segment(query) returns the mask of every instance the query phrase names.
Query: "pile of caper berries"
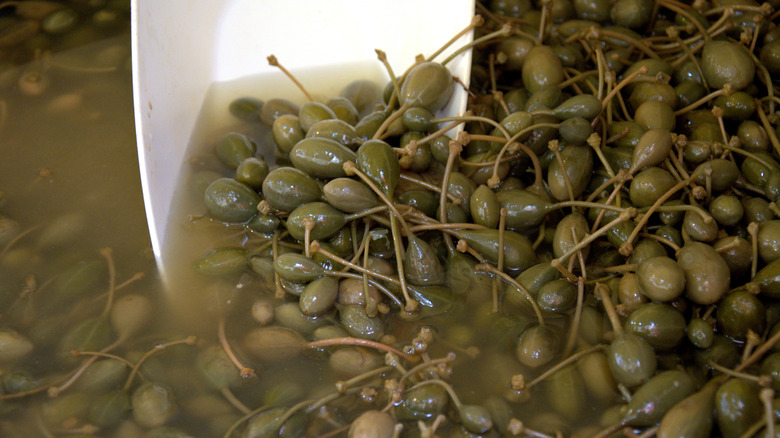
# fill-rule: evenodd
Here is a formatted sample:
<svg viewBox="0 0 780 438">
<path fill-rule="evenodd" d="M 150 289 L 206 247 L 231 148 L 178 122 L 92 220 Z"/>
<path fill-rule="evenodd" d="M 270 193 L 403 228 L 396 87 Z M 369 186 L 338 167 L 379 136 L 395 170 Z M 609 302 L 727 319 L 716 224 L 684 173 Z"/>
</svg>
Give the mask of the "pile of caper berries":
<svg viewBox="0 0 780 438">
<path fill-rule="evenodd" d="M 355 338 L 382 343 L 402 351 L 352 373 L 377 373 L 359 384 L 376 389 L 376 397 L 342 415 L 343 428 L 352 436 L 424 436 L 434 429 L 443 436 L 622 436 L 627 432 L 663 436 L 751 436 L 774 431 L 774 391 L 780 388 L 780 305 L 780 209 L 780 148 L 775 77 L 780 71 L 780 33 L 774 4 L 749 1 L 694 2 L 621 0 L 499 1 L 479 3 L 473 67 L 469 113 L 457 118 L 435 118 L 456 83 L 438 59 L 420 61 L 381 91 L 357 82 L 326 102 L 238 99 L 230 107 L 237 118 L 270 126 L 276 149 L 276 167 L 269 170 L 251 137 L 229 132 L 214 147 L 225 174 L 205 189 L 205 204 L 212 221 L 242 225 L 258 239 L 247 245 L 216 249 L 196 261 L 203 273 L 252 271 L 268 282 L 260 325 L 239 339 L 249 357 L 262 363 L 281 351 L 328 345 L 323 360 L 332 361 Z M 248 421 L 246 436 L 264 436 L 253 432 L 258 416 Z M 456 125 L 464 132 L 448 136 Z"/>
</svg>

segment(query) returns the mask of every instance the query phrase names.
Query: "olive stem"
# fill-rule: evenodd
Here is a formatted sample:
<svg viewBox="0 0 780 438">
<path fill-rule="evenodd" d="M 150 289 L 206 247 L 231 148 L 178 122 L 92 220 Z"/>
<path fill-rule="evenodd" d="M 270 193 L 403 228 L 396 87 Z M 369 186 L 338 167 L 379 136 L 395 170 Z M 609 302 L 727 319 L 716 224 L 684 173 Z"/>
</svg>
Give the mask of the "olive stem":
<svg viewBox="0 0 780 438">
<path fill-rule="evenodd" d="M 195 336 L 189 336 L 183 339 L 160 344 L 155 345 L 152 349 L 146 352 L 135 364 L 122 389 L 126 391 L 129 390 L 135 377 L 138 373 L 142 364 L 153 355 L 169 347 L 182 344 L 193 345 L 197 339 Z"/>
<path fill-rule="evenodd" d="M 225 319 L 224 314 L 220 314 L 217 329 L 218 338 L 223 349 L 229 359 L 239 371 L 241 378 L 249 379 L 257 376 L 255 370 L 243 364 L 234 353 L 229 343 L 225 333 Z"/>
<path fill-rule="evenodd" d="M 620 246 L 619 251 L 622 256 L 629 256 L 633 250 L 633 241 L 636 237 L 638 233 L 642 230 L 649 220 L 651 215 L 667 200 L 676 192 L 686 186 L 692 181 L 694 177 L 688 177 L 687 179 L 677 184 L 670 189 L 656 200 L 656 201 L 641 218 L 636 225 L 634 229 L 625 242 Z"/>
<path fill-rule="evenodd" d="M 596 296 L 601 299 L 602 304 L 604 307 L 611 325 L 615 334 L 615 338 L 622 336 L 624 333 L 620 320 L 610 296 L 608 292 L 609 288 L 605 285 L 601 283 L 596 283 L 594 290 Z"/>
<path fill-rule="evenodd" d="M 530 382 L 526 384 L 524 390 L 527 390 L 540 383 L 552 375 L 569 365 L 577 361 L 581 358 L 589 354 L 597 352 L 606 349 L 605 345 L 600 344 L 575 353 L 568 356 L 563 360 L 550 368 Z"/>
<path fill-rule="evenodd" d="M 544 319 L 540 308 L 530 292 L 516 280 L 507 274 L 497 269 L 489 263 L 483 262 L 475 265 L 475 272 L 488 272 L 498 276 L 509 284 L 514 286 L 523 293 L 523 294 L 530 303 L 536 315 L 540 326 L 544 326 Z"/>
<path fill-rule="evenodd" d="M 292 73 L 287 70 L 283 65 L 279 63 L 277 58 L 273 54 L 267 57 L 269 65 L 279 68 L 283 72 L 303 93 L 309 101 L 313 102 L 315 101 L 305 88 Z"/>
</svg>

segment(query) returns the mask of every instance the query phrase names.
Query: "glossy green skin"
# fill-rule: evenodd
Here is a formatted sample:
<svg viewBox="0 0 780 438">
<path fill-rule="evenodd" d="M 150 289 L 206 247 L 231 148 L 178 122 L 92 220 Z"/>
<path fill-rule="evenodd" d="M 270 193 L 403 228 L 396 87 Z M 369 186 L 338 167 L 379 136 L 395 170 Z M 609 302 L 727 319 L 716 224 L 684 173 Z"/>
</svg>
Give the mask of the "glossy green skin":
<svg viewBox="0 0 780 438">
<path fill-rule="evenodd" d="M 400 420 L 411 420 L 432 418 L 439 414 L 444 410 L 448 403 L 449 397 L 445 389 L 439 385 L 429 384 L 405 391 L 401 403 L 394 408 L 395 416 Z"/>
<path fill-rule="evenodd" d="M 649 82 L 640 82 L 633 85 L 633 89 L 629 98 L 629 103 L 633 108 L 637 108 L 646 101 L 655 100 L 662 102 L 674 109 L 678 106 L 678 98 L 677 94 L 672 86 L 668 84 L 655 83 Z"/>
<path fill-rule="evenodd" d="M 284 153 L 289 153 L 289 152 L 297 142 L 305 138 L 306 133 L 301 126 L 298 117 L 292 114 L 286 114 L 274 119 L 272 127 L 272 134 L 278 149 Z"/>
<path fill-rule="evenodd" d="M 559 128 L 559 133 L 562 139 L 567 142 L 574 145 L 583 145 L 591 134 L 594 132 L 591 124 L 584 118 L 580 116 L 576 116 L 567 119 L 562 122 Z"/>
<path fill-rule="evenodd" d="M 232 101 L 229 106 L 229 112 L 238 119 L 250 122 L 260 122 L 260 112 L 263 105 L 263 101 L 259 99 L 248 97 L 241 97 Z"/>
<path fill-rule="evenodd" d="M 763 416 L 763 408 L 758 396 L 759 389 L 756 383 L 740 379 L 731 379 L 722 385 L 715 393 L 715 405 L 718 426 L 724 438 L 738 437 Z"/>
<path fill-rule="evenodd" d="M 723 110 L 723 115 L 724 119 L 738 121 L 742 121 L 747 119 L 753 115 L 756 109 L 754 97 L 743 91 L 738 91 L 729 96 L 721 95 L 714 100 L 713 104 Z"/>
<path fill-rule="evenodd" d="M 576 117 L 581 117 L 587 119 L 592 119 L 596 117 L 601 113 L 602 109 L 601 101 L 591 94 L 580 94 L 568 99 L 552 110 L 553 114 L 560 119 L 564 120 Z"/>
<path fill-rule="evenodd" d="M 439 205 L 439 198 L 432 192 L 425 190 L 408 190 L 398 196 L 398 202 L 414 208 L 424 213 L 430 217 L 436 216 Z"/>
<path fill-rule="evenodd" d="M 352 149 L 356 149 L 362 142 L 353 126 L 340 119 L 328 119 L 314 123 L 306 133 L 306 138 L 326 138 L 337 142 Z"/>
<path fill-rule="evenodd" d="M 232 363 L 222 347 L 218 345 L 211 345 L 198 352 L 195 364 L 196 368 L 213 389 L 234 388 L 241 385 L 241 375 Z"/>
<path fill-rule="evenodd" d="M 499 216 L 500 205 L 495 192 L 485 185 L 479 185 L 470 198 L 470 213 L 474 223 L 490 228 L 496 228 L 499 221 Z"/>
<path fill-rule="evenodd" d="M 333 140 L 323 138 L 311 137 L 300 141 L 294 146 L 290 152 L 290 160 L 295 167 L 310 176 L 317 178 L 332 178 L 345 177 L 346 173 L 343 166 L 345 162 L 354 162 L 356 158 L 355 153 L 344 145 Z"/>
<path fill-rule="evenodd" d="M 234 178 L 237 181 L 246 185 L 255 190 L 261 189 L 263 181 L 270 171 L 267 164 L 264 160 L 253 157 L 250 157 L 245 159 L 237 166 Z"/>
<path fill-rule="evenodd" d="M 552 85 L 546 85 L 533 92 L 526 102 L 525 107 L 525 111 L 529 113 L 541 109 L 551 109 L 556 107 L 562 103 L 563 99 L 563 94 L 559 87 Z"/>
<path fill-rule="evenodd" d="M 175 414 L 178 409 L 174 399 L 173 392 L 165 386 L 157 383 L 149 382 L 143 384 L 133 392 L 131 401 L 133 418 L 141 425 L 147 427 L 155 427 L 162 426 Z"/>
<path fill-rule="evenodd" d="M 735 163 L 729 160 L 721 159 L 711 159 L 701 164 L 694 170 L 693 174 L 696 178 L 695 181 L 701 185 L 706 185 L 706 172 L 711 172 L 710 183 L 712 190 L 719 192 L 728 189 L 735 183 L 739 176 L 739 171 Z"/>
<path fill-rule="evenodd" d="M 202 256 L 195 262 L 194 267 L 199 273 L 207 275 L 223 275 L 240 271 L 246 268 L 248 260 L 247 251 L 242 248 L 221 248 L 210 251 Z"/>
<path fill-rule="evenodd" d="M 361 145 L 357 152 L 356 159 L 357 167 L 370 178 L 377 187 L 387 196 L 392 198 L 396 187 L 400 178 L 400 167 L 396 153 L 386 142 L 379 140 L 370 140 Z"/>
<path fill-rule="evenodd" d="M 623 121 L 617 121 L 619 122 L 614 122 L 608 126 L 608 130 L 607 132 L 609 137 L 613 137 L 619 134 L 623 134 L 621 137 L 617 138 L 614 144 L 615 147 L 623 147 L 634 148 L 638 143 L 645 131 L 641 126 L 633 122 Z"/>
<path fill-rule="evenodd" d="M 525 86 L 532 94 L 545 86 L 552 85 L 557 85 L 564 80 L 563 69 L 561 62 L 552 49 L 548 46 L 536 46 L 529 51 L 523 64 L 522 71 L 522 78 Z"/>
<path fill-rule="evenodd" d="M 349 213 L 354 213 L 380 205 L 380 201 L 371 189 L 360 181 L 348 178 L 336 178 L 325 184 L 322 190 L 325 198 L 331 205 L 342 211 Z"/>
<path fill-rule="evenodd" d="M 685 213 L 683 220 L 683 229 L 691 239 L 702 242 L 713 242 L 718 236 L 718 225 L 716 221 L 711 221 L 708 223 L 699 213 L 688 210 Z"/>
<path fill-rule="evenodd" d="M 280 277 L 290 281 L 299 282 L 308 282 L 324 275 L 324 269 L 312 259 L 298 253 L 286 253 L 278 256 L 273 262 L 273 266 L 274 270 Z"/>
<path fill-rule="evenodd" d="M 501 208 L 507 209 L 506 223 L 508 228 L 532 228 L 541 225 L 550 210 L 550 203 L 546 200 L 535 194 L 529 191 L 520 189 L 512 189 L 508 190 L 502 190 L 496 193 L 496 198 Z"/>
<path fill-rule="evenodd" d="M 574 284 L 567 280 L 554 280 L 541 287 L 538 293 L 537 302 L 542 310 L 556 313 L 565 312 L 572 309 L 576 306 L 577 296 L 577 288 Z"/>
<path fill-rule="evenodd" d="M 761 290 L 761 294 L 772 299 L 780 299 L 780 258 L 768 264 L 756 273 L 751 282 L 758 284 Z"/>
<path fill-rule="evenodd" d="M 730 283 L 730 272 L 728 266 L 721 256 L 710 246 L 699 242 L 689 242 L 677 253 L 677 262 L 686 274 L 686 296 L 696 304 L 707 305 L 717 302 L 728 290 Z"/>
<path fill-rule="evenodd" d="M 701 65 L 704 76 L 710 86 L 716 88 L 721 88 L 728 82 L 736 91 L 747 87 L 753 80 L 755 69 L 752 59 L 745 48 L 734 42 L 718 40 L 713 40 L 705 44 L 702 54 Z"/>
<path fill-rule="evenodd" d="M 713 425 L 714 395 L 719 383 L 711 381 L 699 391 L 687 397 L 672 407 L 661 420 L 657 434 L 657 438 L 709 438 Z"/>
<path fill-rule="evenodd" d="M 616 381 L 628 387 L 635 387 L 645 382 L 654 375 L 657 367 L 657 359 L 650 345 L 639 336 L 631 333 L 626 333 L 613 341 L 608 348 L 607 355 L 611 369 Z"/>
<path fill-rule="evenodd" d="M 668 411 L 676 404 L 696 392 L 696 385 L 694 381 L 686 372 L 678 370 L 660 372 L 638 389 L 633 395 L 626 408 L 625 420 L 627 425 L 639 427 L 651 426 L 659 422 Z"/>
<path fill-rule="evenodd" d="M 332 277 L 323 277 L 315 280 L 308 284 L 299 297 L 299 305 L 303 314 L 309 316 L 317 316 L 325 313 L 331 309 L 337 297 L 339 288 L 338 280 Z"/>
<path fill-rule="evenodd" d="M 675 185 L 676 181 L 672 175 L 667 171 L 658 167 L 650 167 L 636 174 L 630 184 L 629 195 L 631 202 L 637 207 L 647 207 L 652 205 Z"/>
<path fill-rule="evenodd" d="M 427 285 L 434 285 L 443 283 L 445 278 L 444 270 L 433 249 L 427 242 L 415 236 L 409 236 L 407 243 L 405 256 L 403 261 L 404 271 L 407 281 L 413 284 L 422 286 Z"/>
<path fill-rule="evenodd" d="M 769 263 L 780 258 L 780 220 L 770 220 L 760 224 L 757 240 L 758 246 L 758 252 L 761 259 L 764 263 Z"/>
<path fill-rule="evenodd" d="M 587 187 L 591 177 L 594 163 L 592 151 L 590 147 L 569 145 L 560 152 L 561 158 L 565 167 L 562 169 L 557 160 L 553 161 L 548 170 L 548 175 L 547 180 L 550 192 L 555 199 L 560 200 L 565 200 L 569 199 L 569 192 L 566 187 L 564 172 L 568 175 L 568 179 L 571 183 L 573 194 L 575 198 L 579 197 Z"/>
<path fill-rule="evenodd" d="M 581 417 L 583 414 L 588 401 L 586 393 L 584 380 L 582 376 L 574 366 L 570 365 L 551 375 L 545 382 L 545 393 L 547 401 L 554 410 L 565 418 L 574 419 Z"/>
<path fill-rule="evenodd" d="M 557 356 L 561 346 L 557 335 L 550 327 L 535 325 L 525 330 L 517 340 L 515 351 L 516 358 L 523 364 L 533 368 L 537 368 L 549 363 Z"/>
<path fill-rule="evenodd" d="M 414 107 L 422 107 L 432 112 L 434 112 L 444 107 L 449 100 L 454 88 L 454 83 L 452 77 L 447 68 L 436 62 L 423 62 L 414 67 L 409 73 L 401 86 L 400 95 L 400 99 L 402 103 L 407 103 Z"/>
<path fill-rule="evenodd" d="M 763 333 L 766 323 L 766 314 L 764 306 L 757 297 L 743 290 L 730 293 L 724 297 L 718 305 L 716 314 L 718 325 L 722 333 L 726 336 L 739 341 L 745 340 L 749 329 L 756 333 Z"/>
<path fill-rule="evenodd" d="M 379 340 L 384 333 L 384 328 L 382 320 L 377 317 L 368 317 L 363 306 L 349 305 L 339 308 L 339 317 L 341 325 L 349 332 L 351 336 L 366 339 L 375 340 Z"/>
<path fill-rule="evenodd" d="M 301 105 L 298 114 L 299 121 L 303 130 L 308 132 L 315 123 L 325 120 L 333 119 L 337 119 L 335 113 L 323 103 L 309 101 Z"/>
<path fill-rule="evenodd" d="M 256 144 L 246 135 L 236 132 L 230 132 L 221 138 L 215 147 L 215 152 L 218 158 L 227 166 L 234 169 L 244 160 L 255 155 L 257 148 Z"/>
<path fill-rule="evenodd" d="M 711 201 L 708 210 L 713 217 L 719 224 L 727 226 L 733 226 L 739 223 L 743 216 L 744 209 L 738 198 L 732 195 L 723 194 L 717 197 Z"/>
<path fill-rule="evenodd" d="M 300 205 L 306 203 L 320 199 L 322 192 L 319 186 L 315 180 L 300 170 L 290 167 L 280 167 L 271 171 L 263 183 L 262 191 L 266 201 L 274 208 L 283 211 L 289 212 Z"/>
<path fill-rule="evenodd" d="M 220 178 L 211 183 L 207 188 L 204 194 L 204 202 L 210 215 L 216 219 L 227 222 L 246 222 L 257 213 L 257 206 L 260 201 L 260 196 L 253 190 L 247 186 L 230 178 Z"/>
<path fill-rule="evenodd" d="M 689 322 L 686 330 L 688 339 L 690 340 L 692 344 L 699 348 L 706 349 L 710 347 L 714 340 L 714 330 L 713 325 L 700 318 L 692 318 Z"/>
<path fill-rule="evenodd" d="M 668 130 L 662 129 L 652 129 L 644 132 L 637 142 L 632 155 L 632 160 L 631 169 L 640 170 L 659 164 L 666 158 L 672 146 L 672 141 L 671 134 Z"/>
<path fill-rule="evenodd" d="M 261 109 L 260 116 L 262 122 L 268 126 L 272 126 L 276 119 L 284 115 L 297 115 L 299 111 L 299 106 L 296 104 L 286 99 L 276 98 L 267 100 Z"/>
<path fill-rule="evenodd" d="M 330 97 L 326 102 L 326 106 L 331 109 L 338 119 L 344 122 L 349 126 L 352 126 L 359 121 L 359 111 L 351 101 L 345 97 L 342 96 Z"/>
<path fill-rule="evenodd" d="M 329 204 L 322 202 L 312 202 L 302 205 L 294 209 L 287 218 L 285 225 L 291 236 L 298 240 L 303 241 L 305 237 L 304 219 L 309 218 L 313 219 L 314 223 L 314 227 L 310 233 L 310 240 L 320 240 L 332 236 L 342 228 L 346 223 L 346 219 L 343 213 L 333 207 Z"/>
<path fill-rule="evenodd" d="M 679 346 L 686 333 L 686 321 L 682 313 L 671 305 L 651 302 L 639 306 L 627 317 L 624 323 L 624 330 L 635 334 L 643 338 L 657 351 L 669 351 Z"/>
<path fill-rule="evenodd" d="M 523 235 L 509 231 L 504 232 L 504 242 L 503 246 L 505 266 L 510 269 L 517 269 L 521 270 L 527 268 L 536 263 L 537 259 L 535 252 L 531 246 L 531 242 Z M 458 236 L 466 241 L 470 247 L 482 254 L 486 259 L 492 263 L 497 263 L 499 250 L 498 230 L 466 230 L 458 232 Z"/>
</svg>

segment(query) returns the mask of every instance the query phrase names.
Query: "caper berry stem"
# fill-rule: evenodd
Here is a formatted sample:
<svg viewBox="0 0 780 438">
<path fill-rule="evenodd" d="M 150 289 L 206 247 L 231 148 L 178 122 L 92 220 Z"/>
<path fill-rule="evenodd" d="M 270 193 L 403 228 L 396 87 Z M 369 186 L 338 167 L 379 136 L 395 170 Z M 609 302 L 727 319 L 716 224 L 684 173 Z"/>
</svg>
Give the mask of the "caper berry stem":
<svg viewBox="0 0 780 438">
<path fill-rule="evenodd" d="M 659 0 L 658 5 L 666 8 L 685 17 L 688 21 L 696 27 L 699 32 L 705 39 L 705 40 L 709 40 L 709 36 L 701 23 L 687 12 L 683 7 L 678 6 L 673 2 L 666 0 Z"/>
<path fill-rule="evenodd" d="M 605 285 L 597 282 L 594 288 L 594 293 L 601 301 L 604 307 L 616 338 L 623 335 L 623 328 L 609 293 L 609 288 Z"/>
<path fill-rule="evenodd" d="M 632 218 L 637 215 L 637 210 L 633 208 L 626 208 L 617 217 L 596 231 L 587 236 L 586 238 L 579 242 L 559 257 L 551 262 L 555 266 L 556 263 L 561 264 L 565 262 L 570 256 L 579 251 L 619 223 L 623 222 Z"/>
<path fill-rule="evenodd" d="M 453 166 L 456 158 L 459 156 L 463 146 L 461 142 L 457 140 L 454 140 L 449 142 L 449 153 L 442 181 L 439 203 L 439 211 L 441 223 L 447 223 L 447 214 L 446 203 L 448 190 Z M 454 246 L 451 238 L 446 232 L 443 236 L 444 241 L 449 251 L 453 251 Z"/>
<path fill-rule="evenodd" d="M 490 263 L 483 262 L 475 265 L 475 272 L 488 272 L 498 276 L 507 283 L 515 287 L 523 293 L 523 294 L 530 303 L 535 313 L 540 326 L 544 326 L 544 318 L 536 301 L 527 289 L 514 279 L 507 274 L 499 270 Z"/>
<path fill-rule="evenodd" d="M 426 60 L 428 61 L 432 61 L 438 56 L 442 53 L 448 48 L 452 46 L 455 42 L 463 36 L 484 24 L 484 19 L 480 14 L 475 14 L 472 18 L 469 24 L 456 34 L 449 40 L 443 45 L 429 56 Z M 446 65 L 446 62 L 441 63 Z"/>
<path fill-rule="evenodd" d="M 321 348 L 333 346 L 339 346 L 348 345 L 365 347 L 387 352 L 391 352 L 399 356 L 403 357 L 411 363 L 417 363 L 420 359 L 417 355 L 413 355 L 402 352 L 388 345 L 365 339 L 350 337 L 342 337 L 340 338 L 330 338 L 313 341 L 304 344 L 305 347 L 310 348 Z"/>
<path fill-rule="evenodd" d="M 283 72 L 303 93 L 309 101 L 313 102 L 315 101 L 313 98 L 305 88 L 292 73 L 287 70 L 281 63 L 279 63 L 277 58 L 272 54 L 267 57 L 269 65 L 279 68 Z"/>
<path fill-rule="evenodd" d="M 747 229 L 751 239 L 751 278 L 755 277 L 757 271 L 758 255 L 758 236 L 759 226 L 757 222 L 749 222 Z"/>
<path fill-rule="evenodd" d="M 240 375 L 244 379 L 249 379 L 257 376 L 254 369 L 245 365 L 238 359 L 229 343 L 225 333 L 225 320 L 224 313 L 221 313 L 218 321 L 217 332 L 219 341 L 225 353 L 238 370 Z"/>
<path fill-rule="evenodd" d="M 330 259 L 346 266 L 359 272 L 367 274 L 383 280 L 400 286 L 400 283 L 398 279 L 384 275 L 378 272 L 364 268 L 338 256 L 329 252 L 321 247 L 318 241 L 311 242 L 310 249 L 312 253 L 319 253 Z"/>
<path fill-rule="evenodd" d="M 368 371 L 345 381 L 338 381 L 335 385 L 338 392 L 342 395 L 346 393 L 347 388 L 351 387 L 356 384 L 360 382 L 368 379 L 372 377 L 380 375 L 391 371 L 395 369 L 394 366 L 389 366 L 380 367 L 373 370 Z M 393 353 L 388 353 L 389 355 Z"/>
<path fill-rule="evenodd" d="M 503 25 L 500 29 L 475 39 L 471 42 L 457 49 L 441 62 L 442 65 L 446 65 L 460 54 L 472 48 L 485 43 L 491 40 L 511 35 L 512 29 L 510 25 Z"/>
<path fill-rule="evenodd" d="M 563 351 L 563 357 L 569 357 L 570 354 L 575 345 L 581 320 L 582 308 L 584 301 L 586 274 L 586 270 L 584 264 L 584 260 L 580 251 L 579 256 L 581 264 L 581 270 L 583 274 L 582 276 L 578 277 L 577 286 L 578 286 L 577 293 L 577 300 L 574 313 L 569 331 L 568 339 Z"/>
<path fill-rule="evenodd" d="M 777 137 L 774 130 L 769 121 L 760 101 L 756 99 L 756 111 L 768 136 L 770 141 L 774 148 L 777 154 L 780 154 L 780 141 Z"/>
<path fill-rule="evenodd" d="M 768 376 L 758 376 L 742 372 L 738 372 L 725 367 L 719 364 L 713 360 L 708 360 L 707 365 L 711 367 L 715 370 L 724 374 L 725 375 L 735 378 L 752 381 L 758 383 L 763 386 L 766 386 L 766 381 Z"/>
<path fill-rule="evenodd" d="M 368 274 L 359 275 L 353 273 L 336 271 L 326 270 L 323 274 L 330 276 L 341 278 L 346 278 L 363 279 L 369 284 L 375 287 L 386 296 L 396 303 L 399 307 L 403 308 L 404 306 L 402 301 L 380 283 L 369 278 L 368 279 Z M 364 294 L 368 299 L 367 287 L 364 287 Z M 368 255 L 368 251 L 363 253 Z"/>
<path fill-rule="evenodd" d="M 604 350 L 606 346 L 602 344 L 597 345 L 570 355 L 566 355 L 566 358 L 548 369 L 526 385 L 524 389 L 527 390 L 535 386 L 562 369 L 574 363 L 583 357 L 589 354 Z"/>
<path fill-rule="evenodd" d="M 372 137 L 372 139 L 379 139 L 384 138 L 385 132 L 392 123 L 396 120 L 403 115 L 403 114 L 410 106 L 410 102 L 405 102 L 400 108 L 396 110 L 387 117 L 380 126 L 377 130 Z"/>
<path fill-rule="evenodd" d="M 770 387 L 771 388 L 762 388 L 758 395 L 764 407 L 764 420 L 766 423 L 766 430 L 767 436 L 775 436 L 775 418 L 774 414 L 773 401 L 775 393 L 774 389 Z"/>
<path fill-rule="evenodd" d="M 136 362 L 122 389 L 126 391 L 129 390 L 135 377 L 138 373 L 142 364 L 152 356 L 172 346 L 184 344 L 193 346 L 197 339 L 195 336 L 188 336 L 186 338 L 156 345 L 148 351 Z"/>
<path fill-rule="evenodd" d="M 723 88 L 713 91 L 692 103 L 684 107 L 677 110 L 672 113 L 676 116 L 679 116 L 685 114 L 714 99 L 719 96 L 724 95 L 728 96 L 734 92 L 730 84 L 726 84 Z"/>
<path fill-rule="evenodd" d="M 503 271 L 504 267 L 504 238 L 505 234 L 507 210 L 504 208 L 500 208 L 499 212 L 498 237 L 498 243 L 499 249 L 497 263 L 497 270 Z M 493 309 L 493 313 L 498 313 L 499 309 L 498 296 L 498 279 L 494 278 L 492 283 Z"/>
<path fill-rule="evenodd" d="M 402 172 L 400 175 L 400 179 L 409 182 L 416 184 L 437 193 L 441 193 L 441 187 L 434 185 L 405 173 Z M 451 202 L 456 205 L 461 205 L 461 200 L 453 195 L 448 193 L 446 198 Z"/>
<path fill-rule="evenodd" d="M 109 272 L 109 283 L 108 300 L 101 316 L 106 317 L 110 311 L 112 306 L 116 287 L 116 270 L 113 258 L 113 250 L 109 247 L 99 249 L 99 254 L 106 259 Z"/>
<path fill-rule="evenodd" d="M 436 385 L 440 386 L 446 390 L 449 395 L 455 406 L 456 410 L 460 411 L 464 407 L 461 401 L 455 392 L 452 386 L 442 380 L 436 379 L 432 379 L 425 381 L 421 382 L 408 389 L 409 391 L 428 385 Z"/>
<path fill-rule="evenodd" d="M 651 215 L 666 201 L 675 193 L 692 182 L 694 177 L 692 176 L 674 186 L 656 200 L 656 201 L 641 218 L 630 235 L 622 245 L 620 246 L 619 251 L 622 255 L 626 256 L 630 255 L 633 250 L 633 241 L 636 237 L 638 233 L 642 230 L 649 220 Z"/>
<path fill-rule="evenodd" d="M 622 80 L 612 89 L 602 101 L 602 108 L 604 108 L 609 101 L 624 87 L 635 78 L 640 75 L 646 74 L 650 70 L 645 64 Z"/>
<path fill-rule="evenodd" d="M 249 408 L 237 398 L 235 396 L 232 392 L 229 387 L 225 386 L 220 388 L 220 392 L 227 401 L 240 412 L 244 415 L 252 411 Z"/>
<path fill-rule="evenodd" d="M 664 205 L 660 206 L 655 210 L 658 212 L 690 211 L 692 211 L 699 215 L 705 223 L 712 223 L 713 219 L 711 215 L 707 211 L 696 205 L 690 204 L 685 204 L 683 205 Z M 648 211 L 649 211 L 650 207 L 645 207 L 638 209 L 639 213 L 643 214 Z"/>
</svg>

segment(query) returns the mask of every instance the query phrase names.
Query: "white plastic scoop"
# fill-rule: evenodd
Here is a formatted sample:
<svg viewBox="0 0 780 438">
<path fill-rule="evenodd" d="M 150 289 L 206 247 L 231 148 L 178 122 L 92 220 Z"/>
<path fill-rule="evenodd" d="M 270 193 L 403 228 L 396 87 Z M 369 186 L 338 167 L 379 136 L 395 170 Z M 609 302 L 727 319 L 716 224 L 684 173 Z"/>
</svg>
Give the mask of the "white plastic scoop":
<svg viewBox="0 0 780 438">
<path fill-rule="evenodd" d="M 210 84 L 277 70 L 268 64 L 267 56 L 274 54 L 289 71 L 309 70 L 322 66 L 346 65 L 367 62 L 379 63 L 374 49 L 384 50 L 397 75 L 412 64 L 416 55 L 432 53 L 469 24 L 473 16 L 474 0 L 297 0 L 271 1 L 249 0 L 132 0 L 132 42 L 135 119 L 142 188 L 153 251 L 160 267 L 169 213 L 182 162 L 204 98 Z M 468 50 L 447 64 L 452 74 L 468 85 L 472 53 Z M 466 106 L 466 91 L 457 86 L 455 93 L 443 113 L 453 115 L 462 114 Z M 345 69 L 338 74 L 344 85 L 360 78 L 360 70 Z M 444 56 L 472 40 L 470 32 L 453 45 Z"/>
</svg>

